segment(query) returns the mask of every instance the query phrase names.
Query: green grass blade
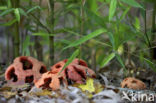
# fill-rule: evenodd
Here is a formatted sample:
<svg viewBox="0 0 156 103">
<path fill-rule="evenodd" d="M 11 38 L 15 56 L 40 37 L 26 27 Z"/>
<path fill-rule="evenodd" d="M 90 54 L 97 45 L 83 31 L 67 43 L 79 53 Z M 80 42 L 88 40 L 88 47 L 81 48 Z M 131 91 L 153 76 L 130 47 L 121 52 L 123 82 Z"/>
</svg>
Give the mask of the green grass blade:
<svg viewBox="0 0 156 103">
<path fill-rule="evenodd" d="M 77 40 L 69 45 L 67 47 L 63 48 L 63 50 L 71 47 L 75 47 L 93 38 L 107 31 L 105 30 L 107 29 L 99 29 L 95 31 L 85 36 L 84 36 L 78 40 Z"/>
<path fill-rule="evenodd" d="M 11 8 L 12 4 L 11 5 L 11 0 L 7 0 L 7 4 L 8 8 Z"/>
<path fill-rule="evenodd" d="M 126 15 L 130 9 L 130 7 L 127 7 L 126 9 L 122 14 L 119 20 L 120 23 L 121 21 L 122 19 L 123 21 L 123 17 L 124 19 Z"/>
<path fill-rule="evenodd" d="M 27 11 L 27 15 L 28 14 L 36 10 L 37 9 L 41 10 L 41 7 L 40 6 L 36 6 L 32 8 L 31 8 Z"/>
<path fill-rule="evenodd" d="M 67 29 L 62 29 L 65 31 L 74 35 L 79 36 L 80 36 L 80 34 Z"/>
<path fill-rule="evenodd" d="M 58 73 L 60 74 L 72 61 L 78 56 L 80 51 L 79 50 L 78 48 L 71 56 L 65 64 L 61 71 Z"/>
<path fill-rule="evenodd" d="M 123 2 L 133 7 L 142 8 L 144 9 L 139 3 L 134 0 L 120 0 Z"/>
<path fill-rule="evenodd" d="M 109 21 L 112 19 L 115 13 L 117 4 L 117 0 L 111 0 L 109 11 Z"/>
<path fill-rule="evenodd" d="M 31 36 L 27 35 L 25 40 L 24 41 L 22 45 L 23 45 L 22 55 L 23 54 L 24 56 L 24 54 L 27 50 L 27 49 L 30 44 L 30 37 Z"/>
<path fill-rule="evenodd" d="M 109 55 L 102 61 L 100 66 L 103 67 L 107 65 L 115 56 L 115 53 L 112 53 Z"/>
<path fill-rule="evenodd" d="M 96 24 L 103 26 L 101 27 L 106 27 L 106 23 L 108 22 L 108 19 L 105 17 L 100 16 L 95 13 L 92 11 L 86 8 L 85 9 L 85 10 L 87 14 L 89 19 L 92 21 L 94 20 Z"/>
<path fill-rule="evenodd" d="M 0 10 L 6 10 L 7 8 L 7 6 L 0 6 Z"/>
<path fill-rule="evenodd" d="M 37 33 L 32 33 L 33 36 L 55 36 L 57 34 L 51 34 L 44 32 L 39 32 Z"/>
<path fill-rule="evenodd" d="M 97 9 L 98 5 L 96 0 L 88 0 L 88 5 L 89 3 L 90 10 L 97 14 L 98 14 L 98 13 Z"/>
<path fill-rule="evenodd" d="M 20 16 L 19 9 L 17 7 L 15 10 L 14 8 L 14 13 L 16 18 L 19 23 L 20 21 Z"/>
<path fill-rule="evenodd" d="M 114 51 L 116 47 L 115 46 L 115 40 L 113 34 L 110 32 L 108 32 L 109 39 L 112 45 L 113 49 Z"/>
<path fill-rule="evenodd" d="M 21 15 L 26 16 L 27 18 L 27 13 L 23 10 L 24 9 L 18 8 Z"/>
<path fill-rule="evenodd" d="M 16 22 L 17 20 L 18 19 L 14 19 L 5 23 L 0 23 L 0 26 L 10 26 Z"/>
<path fill-rule="evenodd" d="M 116 55 L 115 55 L 117 59 L 121 65 L 124 69 L 126 72 L 126 69 L 123 61 L 120 56 L 116 53 Z"/>
<path fill-rule="evenodd" d="M 105 46 L 111 47 L 112 49 L 112 47 L 113 46 L 108 44 L 95 39 L 91 39 L 94 41 L 98 44 Z"/>
<path fill-rule="evenodd" d="M 72 43 L 71 41 L 63 39 L 61 39 L 60 42 L 64 44 L 67 44 L 68 45 Z"/>
<path fill-rule="evenodd" d="M 4 11 L 0 13 L 0 16 L 4 16 L 10 13 L 14 10 L 12 7 L 11 9 L 7 9 Z"/>
<path fill-rule="evenodd" d="M 149 65 L 156 73 L 156 67 L 153 62 L 150 61 L 150 60 L 143 57 L 143 58 Z"/>
</svg>

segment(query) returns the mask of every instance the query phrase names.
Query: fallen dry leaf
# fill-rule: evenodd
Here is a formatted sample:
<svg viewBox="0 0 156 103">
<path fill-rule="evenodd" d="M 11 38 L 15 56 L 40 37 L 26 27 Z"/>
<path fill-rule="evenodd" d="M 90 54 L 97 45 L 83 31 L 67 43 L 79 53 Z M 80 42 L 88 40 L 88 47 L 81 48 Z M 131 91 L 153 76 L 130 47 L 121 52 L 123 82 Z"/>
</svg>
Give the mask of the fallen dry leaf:
<svg viewBox="0 0 156 103">
<path fill-rule="evenodd" d="M 18 85 L 10 84 L 9 83 L 5 85 L 4 88 L 7 88 L 5 87 L 10 88 L 12 89 L 10 90 L 17 90 L 21 89 L 28 88 L 30 85 L 26 83 L 22 85 Z"/>
<path fill-rule="evenodd" d="M 0 88 L 0 92 L 7 91 L 11 91 L 12 88 L 8 86 L 3 86 L 5 87 Z"/>
<path fill-rule="evenodd" d="M 105 86 L 99 83 L 100 82 L 95 82 L 94 84 L 95 90 L 95 94 L 96 94 L 104 90 Z"/>
<path fill-rule="evenodd" d="M 35 92 L 31 92 L 30 95 L 43 96 L 52 95 L 52 92 L 48 90 L 44 89 L 43 90 Z"/>
<path fill-rule="evenodd" d="M 16 95 L 18 93 L 16 92 L 15 92 L 6 91 L 2 92 L 3 96 L 7 99 L 8 99 Z"/>
</svg>

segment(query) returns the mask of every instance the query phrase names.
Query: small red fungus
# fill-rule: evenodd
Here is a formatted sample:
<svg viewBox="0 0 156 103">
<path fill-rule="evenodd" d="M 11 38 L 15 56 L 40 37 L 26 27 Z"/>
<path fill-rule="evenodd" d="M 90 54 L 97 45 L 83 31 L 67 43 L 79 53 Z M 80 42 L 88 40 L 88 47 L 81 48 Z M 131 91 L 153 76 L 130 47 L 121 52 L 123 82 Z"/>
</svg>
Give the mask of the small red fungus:
<svg viewBox="0 0 156 103">
<path fill-rule="evenodd" d="M 124 88 L 128 88 L 136 90 L 141 90 L 146 88 L 146 87 L 145 83 L 140 80 L 137 79 L 132 77 L 128 77 L 124 79 L 121 83 L 121 87 Z"/>
<path fill-rule="evenodd" d="M 41 76 L 43 73 L 47 72 L 46 66 L 43 63 L 32 57 L 26 56 L 19 56 L 21 57 L 17 57 L 14 61 L 13 64 L 10 65 L 7 69 L 5 73 L 5 78 L 6 80 L 10 80 L 10 83 L 16 84 L 31 83 L 38 80 Z"/>
</svg>

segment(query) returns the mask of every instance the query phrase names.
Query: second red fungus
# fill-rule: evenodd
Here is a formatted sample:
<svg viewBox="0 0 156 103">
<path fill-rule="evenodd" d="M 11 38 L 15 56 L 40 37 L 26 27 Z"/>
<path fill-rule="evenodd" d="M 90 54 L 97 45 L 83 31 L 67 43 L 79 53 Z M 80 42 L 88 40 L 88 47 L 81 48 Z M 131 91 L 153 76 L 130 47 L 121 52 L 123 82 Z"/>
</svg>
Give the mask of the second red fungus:
<svg viewBox="0 0 156 103">
<path fill-rule="evenodd" d="M 60 82 L 63 81 L 63 83 L 67 85 L 68 84 L 67 80 L 68 80 L 78 83 L 82 83 L 86 82 L 84 81 L 87 77 L 87 75 L 94 78 L 95 76 L 96 78 L 95 72 L 89 68 L 88 67 L 85 61 L 77 59 L 75 59 L 62 71 L 60 75 L 58 74 L 62 69 L 67 61 L 67 59 L 62 61 L 61 61 L 57 63 L 51 67 L 51 71 L 48 72 L 43 74 L 41 78 L 42 79 L 40 79 L 35 83 L 36 87 L 41 88 L 39 87 L 48 88 L 46 87 L 53 89 L 51 90 L 56 90 L 60 88 Z"/>
</svg>

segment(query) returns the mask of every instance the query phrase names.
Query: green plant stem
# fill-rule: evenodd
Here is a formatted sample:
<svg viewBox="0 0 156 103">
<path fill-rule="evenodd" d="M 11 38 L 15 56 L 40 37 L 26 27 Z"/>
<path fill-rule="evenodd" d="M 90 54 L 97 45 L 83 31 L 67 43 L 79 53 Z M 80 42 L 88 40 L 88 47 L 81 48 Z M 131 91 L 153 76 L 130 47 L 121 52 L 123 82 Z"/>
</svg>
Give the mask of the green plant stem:
<svg viewBox="0 0 156 103">
<path fill-rule="evenodd" d="M 19 24 L 17 21 L 14 25 L 14 37 L 13 35 L 14 42 L 13 40 L 14 48 L 14 58 L 19 56 L 20 54 L 20 39 L 19 28 Z M 18 8 L 20 3 L 20 1 L 18 0 L 11 0 L 12 6 L 14 8 Z"/>
<path fill-rule="evenodd" d="M 9 43 L 10 43 L 9 40 L 9 33 L 7 29 L 6 31 L 7 43 L 7 51 L 6 49 L 7 53 L 7 64 L 9 64 L 10 59 L 10 55 L 9 50 L 10 52 Z"/>
<path fill-rule="evenodd" d="M 35 36 L 35 48 L 38 60 L 43 61 L 43 48 L 40 42 L 39 41 L 40 37 L 39 36 Z M 40 21 L 40 15 L 41 17 L 40 13 L 40 9 L 38 12 L 38 17 Z M 39 26 L 37 25 L 36 30 L 38 33 L 39 29 Z M 42 0 L 39 1 L 39 6 L 41 6 Z"/>
<path fill-rule="evenodd" d="M 14 41 L 15 48 L 13 49 L 15 49 L 14 54 L 15 52 L 14 56 L 16 57 L 19 56 L 20 53 L 19 52 L 20 48 L 19 50 L 20 45 L 20 41 L 19 32 L 19 25 L 16 21 L 14 28 L 15 28 Z"/>
<path fill-rule="evenodd" d="M 156 0 L 153 5 L 153 12 L 152 17 L 153 15 L 152 20 L 152 41 L 155 41 L 156 35 L 155 34 L 156 30 L 155 26 L 156 22 L 155 24 L 156 11 Z M 153 48 L 151 54 L 152 54 L 152 58 L 156 60 L 156 48 Z M 152 46 L 155 46 L 156 44 L 153 43 Z"/>
<path fill-rule="evenodd" d="M 49 52 L 50 56 L 50 65 L 53 65 L 54 63 L 54 36 L 49 36 L 49 50 L 50 54 Z M 50 6 L 50 17 L 51 29 L 51 33 L 54 33 L 54 21 L 55 23 L 54 14 L 54 0 L 49 0 Z"/>
<path fill-rule="evenodd" d="M 80 16 L 81 20 L 80 21 L 80 38 L 83 36 L 84 32 L 84 23 L 85 17 L 84 10 L 85 0 L 81 0 L 81 4 L 80 13 L 81 18 Z M 82 43 L 79 48 L 80 49 L 79 58 L 82 58 Z"/>
<path fill-rule="evenodd" d="M 155 23 L 156 11 L 156 1 L 155 1 L 153 6 L 153 10 L 152 21 L 152 32 L 154 33 L 156 31 L 155 28 Z"/>
<path fill-rule="evenodd" d="M 96 72 L 97 72 L 96 69 L 96 49 L 92 49 L 91 56 L 91 68 Z"/>
<path fill-rule="evenodd" d="M 151 48 L 151 44 L 149 38 L 147 34 L 147 29 L 146 16 L 146 9 L 144 15 L 145 16 L 144 21 L 145 26 L 144 27 L 145 31 L 144 29 L 144 33 L 146 37 L 148 44 L 149 48 Z"/>
<path fill-rule="evenodd" d="M 0 57 L 2 57 L 2 51 L 3 47 L 2 49 L 2 44 L 0 44 Z M 2 70 L 2 66 L 0 61 L 0 72 Z"/>
<path fill-rule="evenodd" d="M 150 49 L 149 50 L 151 56 L 152 54 L 151 58 L 153 55 L 153 53 L 151 48 L 152 46 L 150 42 L 149 38 L 147 34 L 147 29 L 146 16 L 146 10 L 145 8 L 144 19 L 144 24 L 145 24 L 144 28 L 144 32 L 146 39 L 148 43 L 149 44 L 147 44 Z"/>
</svg>

